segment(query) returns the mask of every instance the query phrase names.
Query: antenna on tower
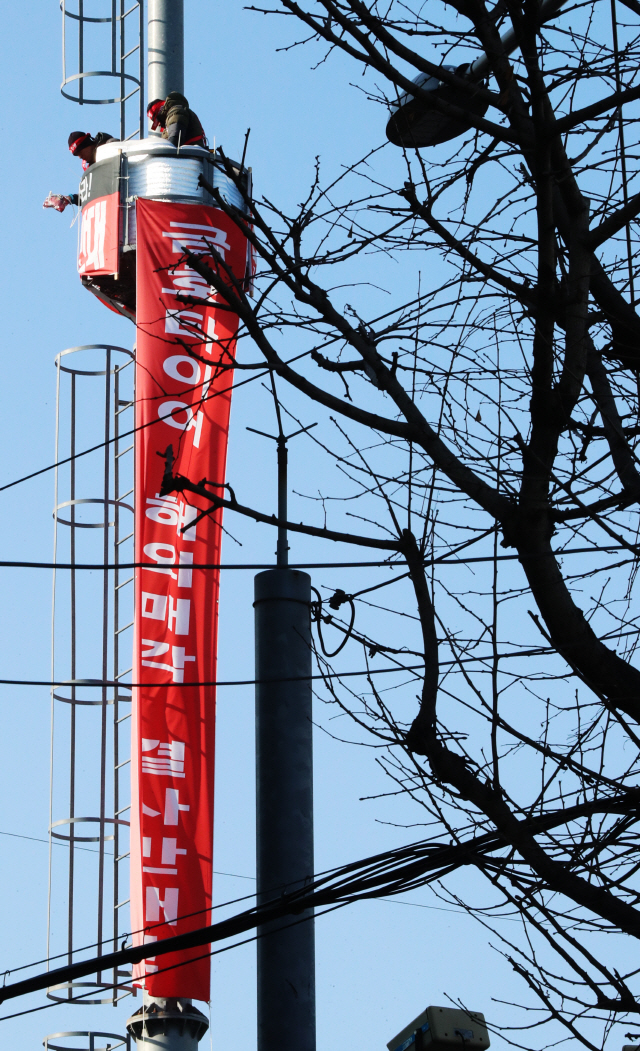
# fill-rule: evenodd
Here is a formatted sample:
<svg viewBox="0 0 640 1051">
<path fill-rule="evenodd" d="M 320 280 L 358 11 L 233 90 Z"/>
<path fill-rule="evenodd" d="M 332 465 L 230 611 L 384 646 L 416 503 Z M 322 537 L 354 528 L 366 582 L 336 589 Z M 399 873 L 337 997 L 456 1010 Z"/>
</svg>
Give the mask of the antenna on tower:
<svg viewBox="0 0 640 1051">
<path fill-rule="evenodd" d="M 277 447 L 278 478 L 277 485 L 277 507 L 278 529 L 276 555 L 278 567 L 283 568 L 288 566 L 288 540 L 287 536 L 288 474 L 288 452 L 287 443 L 294 437 L 307 432 L 317 425 L 316 423 L 303 427 L 288 435 L 284 434 L 280 404 L 276 388 L 273 372 L 271 372 L 270 379 L 278 430 L 278 435 L 272 435 L 248 426 L 247 430 L 276 441 Z"/>
</svg>

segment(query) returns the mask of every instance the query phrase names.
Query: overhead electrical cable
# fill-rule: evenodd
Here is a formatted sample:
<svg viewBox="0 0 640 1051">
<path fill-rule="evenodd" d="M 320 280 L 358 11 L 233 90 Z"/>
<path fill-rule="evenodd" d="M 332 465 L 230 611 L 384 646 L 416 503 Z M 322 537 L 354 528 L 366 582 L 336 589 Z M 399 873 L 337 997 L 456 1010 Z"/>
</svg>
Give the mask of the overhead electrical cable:
<svg viewBox="0 0 640 1051">
<path fill-rule="evenodd" d="M 382 902 L 412 906 L 463 915 L 468 915 L 463 909 L 449 909 L 444 907 L 432 906 L 421 903 L 401 901 L 394 898 L 380 898 L 374 899 Z M 196 959 L 212 957 L 245 945 L 258 941 L 262 935 L 257 934 L 204 954 Z M 69 1001 L 59 1000 L 5 1016 L 0 1016 L 0 1022 L 61 1006 Z M 181 964 L 176 964 L 157 970 L 156 974 L 166 973 L 194 961 L 189 960 Z M 94 991 L 90 990 L 75 997 L 72 1003 L 82 1005 L 83 999 L 94 995 Z M 343 903 L 324 910 L 314 918 L 320 918 L 342 907 Z M 501 915 L 493 918 L 515 922 L 520 922 L 518 917 Z M 282 929 L 287 929 L 302 922 L 306 922 L 306 918 L 284 925 Z M 128 991 L 129 987 L 123 982 L 114 985 L 115 989 Z"/>
<path fill-rule="evenodd" d="M 242 680 L 209 680 L 193 682 L 183 682 L 180 688 L 197 687 L 220 687 L 251 686 L 266 682 L 277 683 L 356 677 L 366 677 L 383 674 L 423 671 L 425 664 L 399 665 L 395 667 L 322 673 L 265 680 L 258 679 Z M 0 685 L 59 687 L 66 686 L 89 688 L 116 687 L 136 688 L 152 686 L 156 688 L 172 688 L 174 683 L 141 682 L 133 683 L 110 680 L 34 680 L 0 679 Z M 511 658 L 547 655 L 558 656 L 557 651 L 551 647 L 539 647 L 531 649 L 498 654 L 500 660 Z M 490 662 L 496 658 L 493 652 L 477 656 L 468 656 L 439 662 L 440 667 L 457 666 L 461 664 Z"/>
<path fill-rule="evenodd" d="M 257 941 L 265 935 L 256 934 L 249 937 L 215 950 L 204 953 L 199 956 L 180 963 L 170 965 L 155 971 L 153 975 L 166 973 L 180 968 L 201 959 L 210 958 L 234 949 Z M 70 1001 L 66 1000 L 59 1000 L 5 1016 L 0 1016 L 0 1021 L 8 1020 L 71 1003 L 80 1006 L 85 998 L 96 995 L 94 989 L 79 994 Z M 317 916 L 323 916 L 342 907 L 343 903 L 327 908 Z M 283 925 L 281 929 L 287 929 L 296 926 L 300 923 L 307 922 L 306 918 Z M 127 991 L 131 988 L 123 982 L 113 984 L 114 990 L 122 990 Z"/>
<path fill-rule="evenodd" d="M 30 569 L 99 571 L 121 569 L 149 568 L 149 563 L 130 562 L 110 563 L 59 563 L 40 561 L 0 560 L 0 568 L 23 568 Z M 461 559 L 447 554 L 424 560 L 423 564 L 425 568 L 436 565 L 451 566 L 461 568 L 473 564 L 492 563 L 496 561 L 516 561 L 523 557 L 531 559 L 538 557 L 547 558 L 547 554 L 523 556 L 517 554 L 477 556 Z M 375 561 L 291 563 L 288 568 L 299 570 L 316 569 L 385 568 L 401 568 L 408 564 L 402 559 L 391 561 L 387 559 Z M 190 569 L 230 571 L 236 570 L 257 571 L 274 569 L 276 564 L 271 563 L 194 563 Z M 611 545 L 607 546 L 573 548 L 553 553 L 556 558 L 561 559 L 570 555 L 615 553 L 619 551 L 628 551 L 627 547 Z M 163 563 L 163 568 L 183 568 L 182 564 L 174 563 Z M 375 585 L 376 589 L 399 578 L 394 578 L 382 585 Z M 362 594 L 375 588 L 368 588 L 357 594 Z M 627 561 L 634 561 L 631 556 Z"/>
<path fill-rule="evenodd" d="M 265 924 L 312 909 L 338 907 L 361 900 L 392 896 L 427 884 L 466 864 L 482 865 L 488 855 L 510 845 L 497 831 L 491 831 L 455 845 L 424 841 L 350 863 L 315 879 L 311 886 L 286 893 L 214 924 L 147 944 L 132 947 L 63 966 L 0 988 L 0 1002 L 93 974 L 173 952 L 180 952 L 233 937 Z M 640 803 L 640 787 L 614 796 L 601 796 L 596 799 L 519 821 L 520 829 L 537 836 L 574 820 L 598 814 L 626 812 Z"/>
<path fill-rule="evenodd" d="M 122 432 L 85 450 L 72 455 L 4 485 L 0 487 L 0 493 L 43 474 L 77 460 L 93 452 L 103 449 L 112 444 L 157 424 L 163 422 L 163 417 L 133 427 L 131 430 Z M 207 396 L 203 401 L 215 398 L 245 385 L 270 373 L 271 369 L 266 367 L 259 375 L 255 375 L 232 385 L 224 390 L 218 391 Z"/>
<path fill-rule="evenodd" d="M 205 913 L 209 913 L 217 910 L 244 902 L 256 897 L 254 892 L 245 895 L 209 906 L 205 909 L 190 913 L 178 913 L 175 917 L 177 921 L 183 921 Z M 6 979 L 9 975 L 44 964 L 49 964 L 54 960 L 69 956 L 69 948 L 60 953 L 50 956 L 0 972 L 0 977 L 6 985 Z M 148 933 L 166 924 L 163 920 L 155 923 L 148 924 L 143 928 L 130 932 L 123 932 L 118 940 L 126 942 L 134 935 L 143 932 Z M 74 956 L 90 949 L 99 948 L 102 943 L 94 942 L 81 946 L 72 948 L 71 952 Z M 241 878 L 255 881 L 255 877 L 241 876 Z"/>
</svg>

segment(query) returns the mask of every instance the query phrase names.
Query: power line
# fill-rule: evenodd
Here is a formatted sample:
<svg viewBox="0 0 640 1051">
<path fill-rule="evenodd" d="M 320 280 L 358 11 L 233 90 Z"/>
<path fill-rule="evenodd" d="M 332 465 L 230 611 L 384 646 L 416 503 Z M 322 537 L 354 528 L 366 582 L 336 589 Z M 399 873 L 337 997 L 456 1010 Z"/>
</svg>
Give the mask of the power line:
<svg viewBox="0 0 640 1051">
<path fill-rule="evenodd" d="M 330 672 L 266 680 L 253 679 L 249 680 L 210 680 L 180 683 L 180 689 L 192 687 L 227 687 L 256 685 L 266 681 L 279 683 L 378 675 L 383 674 L 424 670 L 425 664 L 403 666 L 402 664 L 391 668 L 366 669 L 354 671 Z M 129 689 L 147 687 L 171 688 L 176 685 L 172 682 L 161 683 L 153 682 L 126 683 L 108 680 L 34 680 L 0 679 L 0 685 L 39 686 L 53 687 L 72 686 L 85 688 L 122 687 Z M 557 655 L 557 651 L 550 647 L 539 647 L 532 649 L 499 654 L 498 659 L 502 660 L 515 657 L 525 657 L 543 655 Z M 440 667 L 454 666 L 460 664 L 488 662 L 495 659 L 493 652 L 485 655 L 464 657 L 439 662 Z"/>
<path fill-rule="evenodd" d="M 163 418 L 159 417 L 136 426 L 131 429 L 97 444 L 87 449 L 60 460 L 0 487 L 0 493 L 43 474 L 72 462 L 91 453 L 104 448 L 124 438 L 135 434 L 142 430 L 161 422 Z M 201 403 L 226 394 L 268 374 L 271 370 L 267 367 L 266 370 L 237 383 L 232 383 L 230 387 L 216 391 L 199 401 Z"/>
<path fill-rule="evenodd" d="M 49 839 L 45 839 L 41 837 L 36 837 L 2 831 L 0 831 L 0 835 L 27 840 L 49 845 Z M 255 880 L 255 877 L 234 873 L 225 872 L 220 870 L 212 870 L 213 875 L 237 878 L 241 878 L 247 880 Z M 100 854 L 101 853 L 93 848 L 86 848 L 80 846 L 74 842 L 74 849 Z M 53 840 L 53 845 L 67 849 L 70 843 L 59 842 L 59 840 Z M 109 857 L 114 855 L 106 850 L 104 853 Z"/>
<path fill-rule="evenodd" d="M 71 982 L 94 973 L 139 963 L 147 957 L 185 951 L 231 938 L 266 924 L 311 910 L 338 907 L 358 901 L 384 897 L 426 885 L 469 863 L 480 865 L 495 851 L 510 846 L 498 831 L 490 831 L 458 843 L 444 844 L 438 841 L 421 841 L 347 864 L 316 878 L 311 886 L 285 893 L 211 925 L 161 939 L 151 945 L 143 944 L 63 966 L 11 984 L 0 989 L 0 1002 L 66 982 Z M 533 835 L 539 835 L 578 819 L 600 813 L 618 812 L 621 807 L 637 806 L 640 789 L 634 789 L 614 796 L 604 797 L 517 821 L 519 828 Z"/>
<path fill-rule="evenodd" d="M 259 940 L 263 935 L 259 933 L 227 946 L 201 954 L 186 961 L 161 968 L 154 972 L 154 976 L 172 971 L 202 959 L 210 958 L 223 953 Z M 22 1011 L 6 1016 L 0 1016 L 0 1021 L 8 1020 L 60 1006 L 70 1002 L 76 1005 L 82 1005 L 85 998 L 95 995 L 94 989 L 87 992 L 79 994 L 70 1001 L 60 1000 Z M 339 904 L 325 908 L 322 912 L 316 914 L 316 918 L 323 916 L 342 907 L 343 902 Z M 293 921 L 285 925 L 280 929 L 287 929 L 306 921 L 306 918 Z M 113 990 L 129 990 L 128 986 L 122 982 L 113 984 Z"/>
<path fill-rule="evenodd" d="M 0 835 L 27 840 L 49 845 L 49 839 L 18 834 L 2 831 L 0 831 Z M 74 843 L 74 848 L 80 850 L 96 853 L 100 852 L 92 848 L 88 848 L 82 847 Z M 63 843 L 58 840 L 52 840 L 52 845 L 66 848 L 67 844 Z M 108 856 L 113 856 L 113 855 L 105 851 Z"/>
<path fill-rule="evenodd" d="M 148 562 L 90 563 L 66 563 L 19 561 L 0 561 L 0 568 L 42 568 L 52 570 L 97 570 L 156 569 Z M 326 562 L 290 564 L 289 569 L 350 568 L 403 567 L 407 564 L 403 561 L 366 561 L 364 562 Z M 189 563 L 189 569 L 226 570 L 268 570 L 276 568 L 276 563 L 269 563 Z M 184 564 L 163 562 L 162 569 L 184 569 Z"/>
<path fill-rule="evenodd" d="M 237 905 L 255 897 L 254 892 L 216 904 L 186 914 L 182 913 L 174 917 L 178 921 L 182 921 L 213 912 L 232 905 Z M 69 949 L 63 952 L 0 972 L 0 976 L 6 983 L 6 977 L 12 974 L 44 964 L 49 964 L 54 960 L 69 957 Z M 135 934 L 148 933 L 155 929 L 165 925 L 163 920 L 129 932 L 123 932 L 118 939 L 126 941 Z M 72 955 L 77 955 L 90 949 L 100 948 L 103 942 L 96 942 L 72 948 Z M 254 880 L 256 878 L 243 876 L 239 878 Z"/>
<path fill-rule="evenodd" d="M 13 568 L 102 571 L 106 570 L 148 568 L 150 564 L 137 562 L 103 563 L 59 563 L 40 561 L 0 560 L 0 568 Z M 462 568 L 466 565 L 525 559 L 548 558 L 548 553 L 537 555 L 515 554 L 492 556 L 475 556 L 468 558 L 453 558 L 443 555 L 424 560 L 423 564 L 426 568 L 435 565 L 455 566 Z M 407 564 L 405 560 L 399 559 L 392 562 L 387 560 L 346 562 L 291 563 L 288 568 L 301 570 L 308 569 L 355 568 L 404 568 Z M 268 570 L 276 568 L 275 563 L 195 563 L 189 568 L 205 570 L 245 570 L 249 571 Z M 552 556 L 559 559 L 570 555 L 585 554 L 606 554 L 629 550 L 626 546 L 607 546 L 574 548 L 552 552 Z M 184 568 L 183 564 L 163 563 L 163 568 Z"/>
<path fill-rule="evenodd" d="M 381 902 L 421 908 L 450 913 L 467 917 L 468 913 L 462 909 L 453 909 L 440 906 L 434 906 L 421 903 L 404 901 L 393 898 L 381 897 L 381 898 L 370 899 L 374 902 Z M 5 1016 L 0 1016 L 0 1021 L 9 1020 L 44 1010 L 61 1006 L 69 1001 L 57 1000 L 53 1002 Z M 248 944 L 258 940 L 262 936 L 258 934 L 205 954 L 195 959 L 209 958 Z M 194 958 L 184 962 L 186 963 L 176 964 L 158 970 L 155 974 L 165 973 L 194 962 Z M 94 990 L 89 991 L 74 998 L 72 1003 L 81 1005 L 84 998 L 94 995 Z M 324 909 L 321 913 L 317 913 L 314 918 L 319 918 L 341 907 L 344 903 Z M 493 918 L 515 922 L 520 922 L 520 917 L 499 915 Z M 114 986 L 115 989 L 128 989 L 123 983 L 119 983 Z M 306 921 L 303 919 L 287 925 L 284 929 Z"/>
</svg>

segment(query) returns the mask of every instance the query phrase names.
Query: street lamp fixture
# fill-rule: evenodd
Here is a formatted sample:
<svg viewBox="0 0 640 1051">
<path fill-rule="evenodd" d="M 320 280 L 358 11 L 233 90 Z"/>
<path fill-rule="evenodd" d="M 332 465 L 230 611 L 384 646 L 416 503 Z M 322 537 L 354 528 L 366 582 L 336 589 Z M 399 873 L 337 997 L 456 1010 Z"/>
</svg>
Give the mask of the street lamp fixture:
<svg viewBox="0 0 640 1051">
<path fill-rule="evenodd" d="M 474 124 L 461 118 L 451 117 L 405 91 L 390 108 L 390 115 L 386 129 L 386 136 L 392 144 L 409 148 L 424 148 L 448 141 L 467 132 Z M 466 111 L 471 117 L 484 116 L 489 102 L 471 92 L 445 84 L 435 76 L 422 72 L 411 82 L 424 92 L 431 94 L 433 98 Z M 442 69 L 465 79 L 472 85 L 483 87 L 490 73 L 490 64 L 486 54 L 481 54 L 472 64 L 466 63 L 458 66 L 442 65 Z M 552 18 L 567 0 L 543 0 L 540 11 L 540 21 L 541 25 Z M 519 46 L 515 32 L 512 27 L 500 37 L 505 56 L 510 54 Z"/>
</svg>

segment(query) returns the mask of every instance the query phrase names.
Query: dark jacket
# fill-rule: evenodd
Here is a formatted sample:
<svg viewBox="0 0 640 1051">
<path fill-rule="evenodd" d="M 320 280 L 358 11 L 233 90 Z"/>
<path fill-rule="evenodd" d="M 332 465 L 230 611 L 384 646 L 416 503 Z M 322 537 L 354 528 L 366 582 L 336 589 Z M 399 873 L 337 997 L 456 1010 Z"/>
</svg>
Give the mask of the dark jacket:
<svg viewBox="0 0 640 1051">
<path fill-rule="evenodd" d="M 189 107 L 188 101 L 185 96 L 178 92 L 171 92 L 167 97 L 164 105 L 158 115 L 159 124 L 163 127 L 162 136 L 177 144 L 178 134 L 180 135 L 180 145 L 186 145 L 200 138 L 204 140 L 204 131 L 198 117 Z"/>
<path fill-rule="evenodd" d="M 108 142 L 112 141 L 116 141 L 115 137 L 108 133 L 102 132 L 98 132 L 93 138 L 93 143 L 98 147 Z"/>
<path fill-rule="evenodd" d="M 94 136 L 92 137 L 91 144 L 97 148 L 111 141 L 117 141 L 114 136 L 104 132 L 99 132 Z M 86 171 L 94 162 L 88 163 L 90 162 L 83 161 L 83 169 Z"/>
</svg>

